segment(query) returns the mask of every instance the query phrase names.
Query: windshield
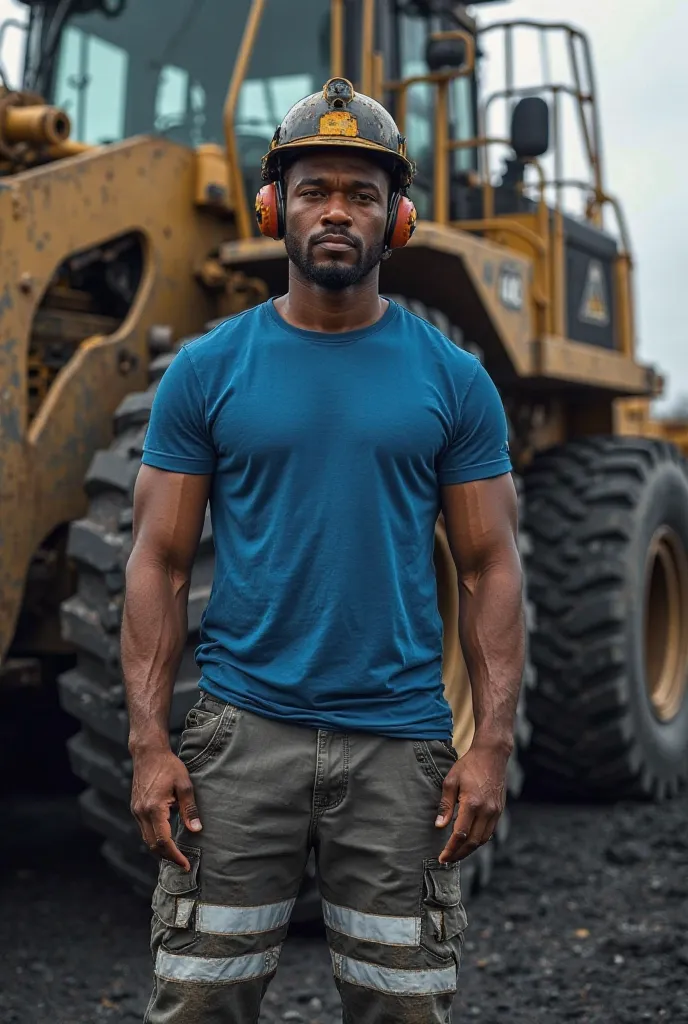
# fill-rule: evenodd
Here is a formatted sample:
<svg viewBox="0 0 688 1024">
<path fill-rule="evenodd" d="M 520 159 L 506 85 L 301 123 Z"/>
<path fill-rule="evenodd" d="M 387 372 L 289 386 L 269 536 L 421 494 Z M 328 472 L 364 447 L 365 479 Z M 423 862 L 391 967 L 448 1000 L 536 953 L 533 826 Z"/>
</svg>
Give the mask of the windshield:
<svg viewBox="0 0 688 1024">
<path fill-rule="evenodd" d="M 138 134 L 159 134 L 192 147 L 207 142 L 224 144 L 222 110 L 250 5 L 249 0 L 130 0 L 120 3 L 118 16 L 96 10 L 67 17 L 53 65 L 50 100 L 68 111 L 73 124 L 72 138 L 95 144 L 113 142 Z M 329 4 L 320 0 L 268 0 L 257 41 L 240 96 L 236 121 L 239 151 L 246 167 L 265 152 L 277 124 L 290 105 L 301 97 L 320 88 L 329 75 Z"/>
</svg>

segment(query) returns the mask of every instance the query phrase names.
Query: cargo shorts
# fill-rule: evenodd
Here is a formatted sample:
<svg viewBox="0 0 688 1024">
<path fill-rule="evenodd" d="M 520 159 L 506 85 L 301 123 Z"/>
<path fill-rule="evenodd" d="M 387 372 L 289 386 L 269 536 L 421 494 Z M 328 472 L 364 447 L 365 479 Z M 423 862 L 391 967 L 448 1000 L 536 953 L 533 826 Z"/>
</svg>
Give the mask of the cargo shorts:
<svg viewBox="0 0 688 1024">
<path fill-rule="evenodd" d="M 445 1024 L 450 1021 L 466 926 L 458 864 L 441 865 L 437 859 L 451 831 L 434 827 L 442 784 L 457 756 L 449 741 L 395 739 L 366 734 L 329 732 L 267 719 L 204 694 L 188 715 L 178 754 L 190 773 L 204 830 L 191 834 L 179 823 L 176 840 L 192 866 L 188 873 L 173 863 L 162 861 L 153 900 L 152 946 L 155 984 L 143 1024 L 252 1024 L 259 1019 L 261 1001 L 274 974 L 309 857 L 313 851 L 335 981 L 341 997 L 345 1024 Z"/>
</svg>

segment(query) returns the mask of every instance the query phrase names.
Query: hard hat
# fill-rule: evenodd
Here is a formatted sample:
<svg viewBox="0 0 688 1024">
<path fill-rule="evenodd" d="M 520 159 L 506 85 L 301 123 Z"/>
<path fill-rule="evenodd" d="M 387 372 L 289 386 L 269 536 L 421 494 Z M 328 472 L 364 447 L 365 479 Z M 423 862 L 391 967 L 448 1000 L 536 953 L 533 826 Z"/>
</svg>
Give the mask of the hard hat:
<svg viewBox="0 0 688 1024">
<path fill-rule="evenodd" d="M 415 167 L 406 154 L 406 141 L 388 111 L 377 101 L 365 95 L 356 93 L 351 82 L 344 78 L 331 78 L 320 92 L 312 94 L 293 105 L 274 134 L 269 151 L 262 159 L 262 174 L 265 181 L 274 181 L 281 177 L 279 156 L 286 151 L 293 151 L 302 147 L 343 146 L 380 154 L 389 159 L 389 165 L 394 173 L 394 186 L 400 188 L 406 188 L 413 179 Z"/>
<path fill-rule="evenodd" d="M 378 155 L 391 172 L 392 180 L 384 242 L 387 249 L 400 248 L 408 242 L 415 228 L 417 215 L 414 205 L 405 193 L 414 178 L 415 166 L 406 155 L 406 141 L 388 111 L 374 99 L 355 92 L 352 82 L 343 78 L 331 78 L 320 93 L 315 93 L 296 103 L 287 113 L 275 132 L 268 153 L 262 158 L 262 177 L 267 183 L 258 191 L 255 208 L 257 223 L 262 234 L 273 239 L 283 239 L 286 220 L 286 206 L 283 177 L 284 167 L 283 155 L 295 156 L 307 148 L 340 146 Z"/>
</svg>

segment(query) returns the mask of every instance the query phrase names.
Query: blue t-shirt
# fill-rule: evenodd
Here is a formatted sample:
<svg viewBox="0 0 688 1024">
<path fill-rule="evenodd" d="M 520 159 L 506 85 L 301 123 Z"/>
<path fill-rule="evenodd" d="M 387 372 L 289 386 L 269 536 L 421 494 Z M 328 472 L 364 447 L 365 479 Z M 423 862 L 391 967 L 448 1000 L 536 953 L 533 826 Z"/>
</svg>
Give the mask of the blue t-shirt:
<svg viewBox="0 0 688 1024">
<path fill-rule="evenodd" d="M 213 475 L 210 504 L 216 554 L 213 586 L 196 654 L 203 690 L 260 715 L 333 731 L 365 731 L 393 737 L 449 738 L 453 727 L 441 680 L 442 635 L 433 562 L 434 531 L 440 508 L 440 486 L 491 478 L 511 471 L 505 414 L 497 389 L 477 359 L 459 348 L 427 322 L 392 302 L 378 323 L 360 330 L 335 335 L 296 329 L 279 316 L 271 300 L 237 316 L 181 349 L 162 379 L 155 398 L 142 462 L 165 471 Z"/>
</svg>

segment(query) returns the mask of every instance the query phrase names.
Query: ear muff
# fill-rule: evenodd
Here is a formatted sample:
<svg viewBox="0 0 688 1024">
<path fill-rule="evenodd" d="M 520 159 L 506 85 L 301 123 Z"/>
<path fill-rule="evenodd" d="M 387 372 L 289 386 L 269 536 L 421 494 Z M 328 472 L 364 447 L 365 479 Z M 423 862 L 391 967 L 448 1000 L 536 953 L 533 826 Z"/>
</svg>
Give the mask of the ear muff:
<svg viewBox="0 0 688 1024">
<path fill-rule="evenodd" d="M 256 197 L 255 208 L 255 213 L 258 226 L 262 235 L 278 240 L 284 237 L 284 200 L 282 182 L 278 180 L 262 186 Z"/>
<path fill-rule="evenodd" d="M 417 212 L 413 203 L 408 197 L 397 191 L 393 193 L 390 202 L 385 240 L 385 244 L 388 249 L 393 249 L 405 246 L 411 237 L 415 229 L 417 217 Z"/>
</svg>

